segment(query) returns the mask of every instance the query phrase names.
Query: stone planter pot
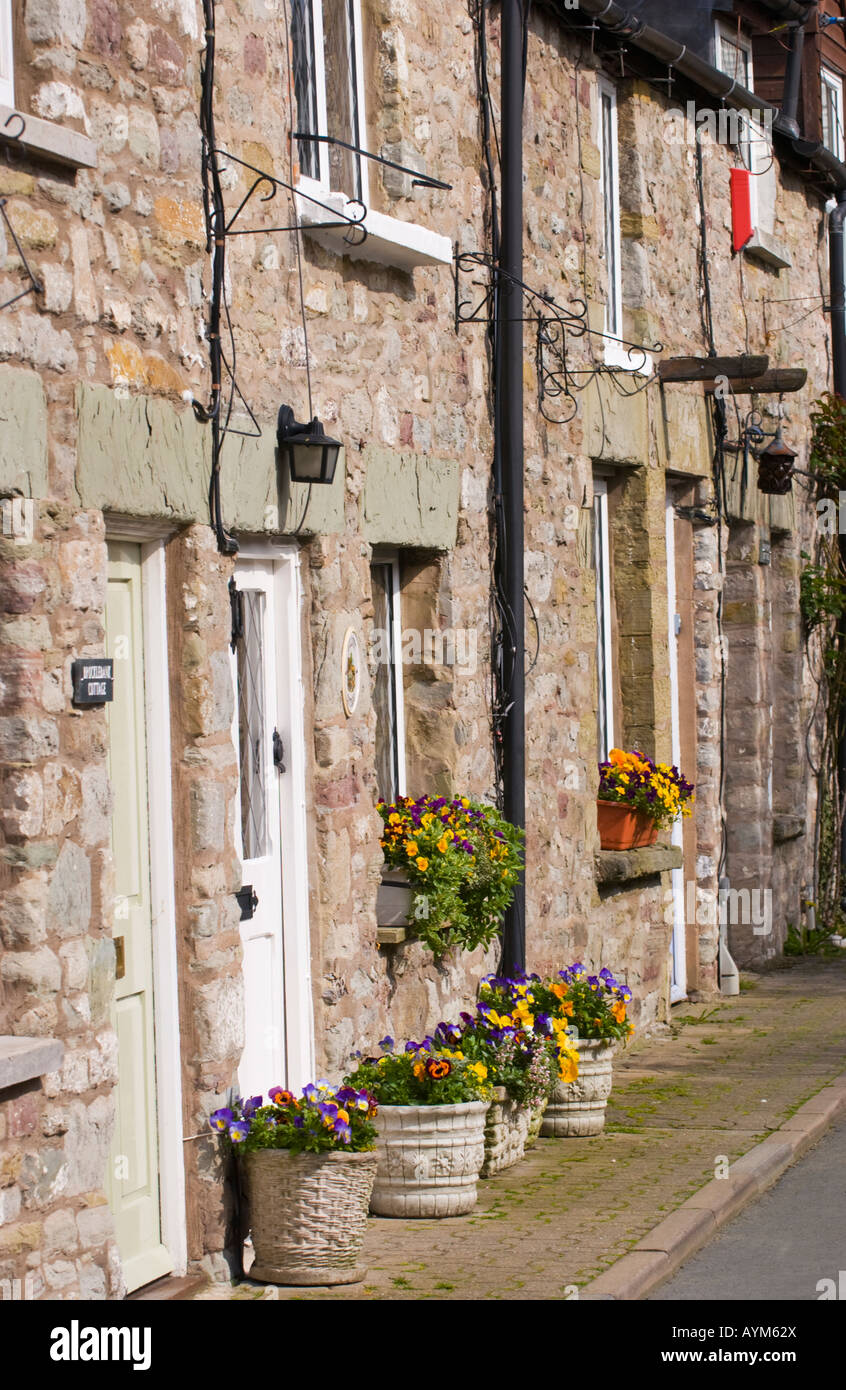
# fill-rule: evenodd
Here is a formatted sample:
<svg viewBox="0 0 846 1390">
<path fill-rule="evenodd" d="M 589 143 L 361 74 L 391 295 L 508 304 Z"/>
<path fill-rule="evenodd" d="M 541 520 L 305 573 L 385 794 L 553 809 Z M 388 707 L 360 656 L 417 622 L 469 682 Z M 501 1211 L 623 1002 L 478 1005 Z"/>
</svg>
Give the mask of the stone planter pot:
<svg viewBox="0 0 846 1390">
<path fill-rule="evenodd" d="M 292 1154 L 286 1150 L 262 1150 L 244 1155 L 243 1162 L 251 1216 L 251 1233 L 256 1257 L 248 1275 L 255 1280 L 276 1284 L 302 1286 L 328 1286 L 362 1281 L 368 1271 L 359 1263 L 370 1197 L 377 1169 L 376 1151 L 350 1153 L 335 1151 L 317 1154 Z"/>
<path fill-rule="evenodd" d="M 378 927 L 408 927 L 410 923 L 410 915 L 412 892 L 407 875 L 402 869 L 385 867 L 382 872 L 382 880 L 377 890 L 376 913 Z"/>
<path fill-rule="evenodd" d="M 612 1088 L 612 1072 L 613 1046 L 604 1040 L 576 1040 L 579 1054 L 579 1074 L 575 1081 L 567 1083 L 559 1082 L 547 1106 L 540 1133 L 549 1137 L 583 1137 L 600 1134 L 604 1126 L 607 1100 Z"/>
<path fill-rule="evenodd" d="M 493 1098 L 487 1114 L 484 1134 L 485 1154 L 480 1177 L 489 1177 L 512 1166 L 523 1157 L 530 1119 L 530 1110 L 509 1097 L 505 1087 L 494 1087 Z"/>
<path fill-rule="evenodd" d="M 636 811 L 623 803 L 597 799 L 597 821 L 600 838 L 600 847 L 604 850 L 625 850 L 647 846 L 655 843 L 659 829 L 653 818 L 641 811 Z"/>
<path fill-rule="evenodd" d="M 374 1120 L 378 1135 L 377 1155 L 378 1166 L 370 1204 L 371 1211 L 377 1215 L 403 1217 L 447 1217 L 461 1215 L 472 1210 L 477 1198 L 477 1183 L 485 1152 L 485 1120 L 489 1102 L 477 1101 L 454 1105 L 430 1106 L 380 1106 Z"/>
<path fill-rule="evenodd" d="M 525 1149 L 527 1150 L 533 1147 L 541 1133 L 541 1129 L 548 1102 L 545 1099 L 541 1104 L 529 1111 Z"/>
</svg>

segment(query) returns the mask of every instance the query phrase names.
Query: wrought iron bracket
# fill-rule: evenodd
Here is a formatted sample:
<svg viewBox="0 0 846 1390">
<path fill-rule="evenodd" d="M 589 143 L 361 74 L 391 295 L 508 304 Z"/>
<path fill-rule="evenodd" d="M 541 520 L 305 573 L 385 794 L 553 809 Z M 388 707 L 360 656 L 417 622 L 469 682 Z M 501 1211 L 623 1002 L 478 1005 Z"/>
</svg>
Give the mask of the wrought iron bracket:
<svg viewBox="0 0 846 1390">
<path fill-rule="evenodd" d="M 25 274 L 29 282 L 25 288 L 0 304 L 0 312 L 30 294 L 43 292 L 43 287 L 30 266 L 22 246 L 6 211 L 6 199 L 0 197 L 0 219 L 14 246 L 23 268 Z"/>
</svg>

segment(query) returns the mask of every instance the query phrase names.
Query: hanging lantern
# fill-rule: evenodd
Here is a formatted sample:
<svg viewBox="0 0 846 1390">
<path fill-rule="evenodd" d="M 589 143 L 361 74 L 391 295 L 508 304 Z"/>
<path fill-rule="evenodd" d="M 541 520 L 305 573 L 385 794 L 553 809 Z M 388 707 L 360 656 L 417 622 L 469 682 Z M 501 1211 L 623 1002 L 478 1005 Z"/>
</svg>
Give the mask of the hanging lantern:
<svg viewBox="0 0 846 1390">
<path fill-rule="evenodd" d="M 316 418 L 305 424 L 298 423 L 290 406 L 284 405 L 279 408 L 277 427 L 277 438 L 281 455 L 287 458 L 292 482 L 332 484 L 341 443 L 325 435 L 321 422 Z"/>
<path fill-rule="evenodd" d="M 798 455 L 785 444 L 780 427 L 773 440 L 758 456 L 758 488 L 762 493 L 770 495 L 786 495 L 792 491 L 793 463 Z"/>
</svg>

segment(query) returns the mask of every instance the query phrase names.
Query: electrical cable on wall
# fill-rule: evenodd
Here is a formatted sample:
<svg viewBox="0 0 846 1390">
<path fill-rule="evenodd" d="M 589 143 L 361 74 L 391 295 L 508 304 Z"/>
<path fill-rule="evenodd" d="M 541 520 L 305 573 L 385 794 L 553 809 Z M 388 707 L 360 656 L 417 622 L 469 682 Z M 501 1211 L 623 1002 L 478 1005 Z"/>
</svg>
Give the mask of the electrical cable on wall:
<svg viewBox="0 0 846 1390">
<path fill-rule="evenodd" d="M 201 62 L 200 124 L 202 140 L 203 203 L 208 252 L 213 258 L 207 330 L 211 384 L 207 405 L 187 393 L 197 419 L 212 426 L 212 463 L 208 494 L 210 517 L 221 553 L 232 555 L 238 552 L 238 542 L 223 523 L 220 486 L 221 452 L 228 434 L 260 439 L 263 430 L 238 383 L 236 344 L 226 293 L 226 243 L 230 237 L 288 232 L 296 233 L 301 315 L 305 320 L 301 250 L 302 220 L 298 213 L 297 199 L 320 210 L 319 230 L 340 229 L 348 245 L 360 246 L 367 237 L 367 206 L 358 198 L 347 199 L 344 210 L 294 183 L 292 152 L 289 180 L 253 165 L 216 143 L 214 104 L 215 72 L 215 0 L 203 0 L 205 46 Z M 336 137 L 290 130 L 289 143 L 291 151 L 294 139 L 345 148 L 357 156 L 408 175 L 416 186 L 450 190 L 451 186 L 424 173 L 365 150 Z M 234 225 L 255 199 L 262 205 L 272 201 L 281 189 L 288 193 L 293 209 L 291 222 L 282 226 Z M 227 214 L 221 175 L 230 164 L 246 172 L 249 187 L 231 214 Z M 241 430 L 231 423 L 237 396 L 253 427 Z M 293 100 L 291 84 L 288 11 L 285 7 L 288 61 L 289 129 L 293 126 Z M 310 412 L 312 396 L 307 332 L 304 332 Z M 222 348 L 222 330 L 224 323 L 229 344 L 229 357 Z M 227 401 L 223 408 L 224 375 L 228 384 Z M 305 510 L 297 526 L 297 534 L 305 520 Z"/>
</svg>

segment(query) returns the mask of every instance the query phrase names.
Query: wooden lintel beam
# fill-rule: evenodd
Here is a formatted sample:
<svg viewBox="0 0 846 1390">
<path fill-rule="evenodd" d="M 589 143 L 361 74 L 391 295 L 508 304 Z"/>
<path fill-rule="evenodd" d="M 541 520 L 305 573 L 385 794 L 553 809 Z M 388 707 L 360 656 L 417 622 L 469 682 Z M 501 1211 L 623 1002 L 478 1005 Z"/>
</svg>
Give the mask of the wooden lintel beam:
<svg viewBox="0 0 846 1390">
<path fill-rule="evenodd" d="M 805 386 L 807 379 L 807 370 L 800 368 L 786 369 L 772 369 L 757 377 L 729 378 L 731 395 L 768 394 L 772 395 L 799 391 Z M 705 395 L 713 395 L 718 387 L 716 381 L 705 381 L 704 385 Z"/>
<path fill-rule="evenodd" d="M 661 360 L 658 365 L 658 375 L 663 382 L 701 382 L 712 381 L 721 376 L 729 378 L 758 378 L 768 371 L 769 357 L 764 355 L 742 355 L 733 357 L 678 357 Z"/>
</svg>

